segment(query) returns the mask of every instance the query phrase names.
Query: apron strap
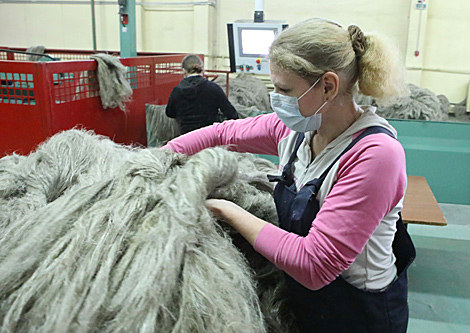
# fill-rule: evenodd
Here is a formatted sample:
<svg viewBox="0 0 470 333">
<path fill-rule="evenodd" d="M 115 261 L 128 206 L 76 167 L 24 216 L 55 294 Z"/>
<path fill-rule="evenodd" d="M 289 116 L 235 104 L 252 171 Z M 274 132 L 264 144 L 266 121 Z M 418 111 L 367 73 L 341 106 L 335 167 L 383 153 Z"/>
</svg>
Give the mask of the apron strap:
<svg viewBox="0 0 470 333">
<path fill-rule="evenodd" d="M 300 132 L 299 131 L 296 141 L 294 149 L 290 157 L 288 162 L 284 168 L 282 174 L 280 175 L 267 175 L 269 181 L 272 182 L 280 182 L 286 185 L 287 186 L 289 186 L 293 184 L 294 180 L 292 169 L 292 164 L 296 156 L 298 150 L 305 137 L 304 133 Z"/>
<path fill-rule="evenodd" d="M 367 128 L 348 145 L 335 159 L 322 174 L 319 178 L 320 182 L 320 186 L 335 163 L 348 151 L 358 142 L 363 138 L 371 134 L 383 133 L 395 138 L 395 136 L 388 130 L 382 127 L 378 126 L 373 126 L 368 128 Z"/>
<path fill-rule="evenodd" d="M 297 152 L 301 144 L 305 137 L 304 133 L 298 133 L 298 135 L 294 149 L 290 157 L 288 162 L 284 168 L 281 175 L 267 175 L 269 182 L 281 182 L 287 186 L 291 186 L 293 184 L 294 180 L 292 169 L 292 164 L 297 155 Z M 383 133 L 395 138 L 395 136 L 388 130 L 380 126 L 373 126 L 367 128 L 346 147 L 335 159 L 322 174 L 318 179 L 319 183 L 317 182 L 319 186 L 317 190 L 321 187 L 322 183 L 333 166 L 341 157 L 344 154 L 348 151 L 359 141 L 366 136 L 371 135 L 369 134 Z"/>
</svg>

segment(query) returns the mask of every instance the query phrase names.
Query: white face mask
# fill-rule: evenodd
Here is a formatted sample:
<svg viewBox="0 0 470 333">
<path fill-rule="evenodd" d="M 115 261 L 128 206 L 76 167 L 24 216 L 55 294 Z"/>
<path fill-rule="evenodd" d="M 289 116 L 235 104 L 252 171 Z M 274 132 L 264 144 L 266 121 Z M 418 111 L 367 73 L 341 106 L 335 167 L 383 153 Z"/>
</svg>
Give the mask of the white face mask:
<svg viewBox="0 0 470 333">
<path fill-rule="evenodd" d="M 319 82 L 321 78 L 319 78 L 307 91 L 298 98 L 294 96 L 287 96 L 272 92 L 270 94 L 270 100 L 272 109 L 274 110 L 282 122 L 290 129 L 297 132 L 305 132 L 318 130 L 321 125 L 321 114 L 317 114 L 327 103 L 327 101 L 316 111 L 314 115 L 307 117 L 301 115 L 298 101 L 303 97 Z"/>
</svg>

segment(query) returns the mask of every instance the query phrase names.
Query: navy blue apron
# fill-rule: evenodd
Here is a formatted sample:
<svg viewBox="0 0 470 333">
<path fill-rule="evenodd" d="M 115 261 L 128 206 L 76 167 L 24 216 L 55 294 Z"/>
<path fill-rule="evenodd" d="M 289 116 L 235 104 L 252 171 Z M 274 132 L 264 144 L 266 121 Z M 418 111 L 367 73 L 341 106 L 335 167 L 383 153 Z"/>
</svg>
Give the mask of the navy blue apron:
<svg viewBox="0 0 470 333">
<path fill-rule="evenodd" d="M 393 243 L 393 251 L 396 257 L 397 279 L 384 290 L 373 292 L 361 290 L 351 285 L 340 276 L 328 285 L 317 291 L 310 290 L 302 285 L 286 274 L 286 280 L 292 300 L 293 311 L 301 333 L 314 332 L 358 332 L 362 333 L 369 332 L 406 332 L 409 313 L 407 299 L 408 290 L 406 270 L 415 258 L 415 248 L 400 216 L 397 222 L 397 230 Z M 384 133 L 394 137 L 391 132 L 381 127 L 376 126 L 368 128 L 349 144 L 346 148 L 324 172 L 318 179 L 314 179 L 308 182 L 297 192 L 293 177 L 292 164 L 297 155 L 297 151 L 304 138 L 304 133 L 299 133 L 294 150 L 280 177 L 268 175 L 269 180 L 278 182 L 274 192 L 274 197 L 279 218 L 279 226 L 287 231 L 303 236 L 307 235 L 319 209 L 319 203 L 316 197 L 321 186 L 328 173 L 339 158 L 365 136 L 376 133 Z"/>
</svg>

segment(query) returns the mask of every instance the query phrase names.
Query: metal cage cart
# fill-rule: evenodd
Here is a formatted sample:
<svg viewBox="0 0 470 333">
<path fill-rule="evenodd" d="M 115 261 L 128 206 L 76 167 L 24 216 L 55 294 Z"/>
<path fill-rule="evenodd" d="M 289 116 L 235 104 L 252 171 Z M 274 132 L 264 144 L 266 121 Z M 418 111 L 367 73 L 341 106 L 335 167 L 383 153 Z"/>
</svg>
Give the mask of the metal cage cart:
<svg viewBox="0 0 470 333">
<path fill-rule="evenodd" d="M 181 62 L 186 54 L 145 55 L 132 58 L 121 58 L 121 62 L 127 69 L 126 77 L 133 90 L 132 100 L 126 104 L 126 111 L 116 109 L 103 109 L 99 94 L 99 85 L 97 75 L 97 63 L 93 60 L 82 60 L 35 62 L 11 59 L 11 53 L 7 53 L 9 60 L 0 60 L 0 128 L 1 132 L 0 149 L 0 157 L 15 152 L 19 154 L 28 154 L 47 138 L 61 131 L 73 128 L 84 128 L 109 137 L 117 143 L 147 146 L 145 104 L 165 105 L 172 90 L 182 79 Z M 85 58 L 95 52 L 76 53 L 56 50 L 53 54 L 55 58 L 63 59 L 72 56 Z M 5 53 L 0 51 L 0 59 L 6 59 Z M 20 59 L 25 59 L 24 54 L 19 54 Z"/>
</svg>

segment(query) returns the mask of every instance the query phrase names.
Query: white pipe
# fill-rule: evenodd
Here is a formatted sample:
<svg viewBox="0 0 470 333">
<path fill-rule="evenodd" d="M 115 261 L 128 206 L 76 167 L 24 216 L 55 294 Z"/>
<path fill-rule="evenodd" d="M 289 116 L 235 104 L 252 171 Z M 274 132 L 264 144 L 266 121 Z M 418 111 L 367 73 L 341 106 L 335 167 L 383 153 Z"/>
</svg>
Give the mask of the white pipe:
<svg viewBox="0 0 470 333">
<path fill-rule="evenodd" d="M 470 112 L 470 80 L 469 83 L 467 95 L 466 108 L 467 113 L 468 112 Z"/>
<path fill-rule="evenodd" d="M 255 0 L 255 11 L 259 11 L 264 12 L 264 0 Z"/>
<path fill-rule="evenodd" d="M 0 0 L 0 4 L 54 4 L 70 4 L 79 5 L 83 4 L 90 5 L 92 1 L 78 1 L 74 0 L 68 1 L 35 0 Z M 136 2 L 136 5 L 149 6 L 192 6 L 203 5 L 216 6 L 216 0 L 210 1 L 188 2 L 174 2 L 176 3 L 168 2 Z M 117 5 L 117 1 L 94 1 L 96 5 Z"/>
<path fill-rule="evenodd" d="M 406 67 L 406 70 L 415 71 L 435 72 L 441 73 L 456 74 L 466 75 L 470 75 L 470 71 L 459 70 L 447 69 L 430 68 L 416 67 Z"/>
</svg>

